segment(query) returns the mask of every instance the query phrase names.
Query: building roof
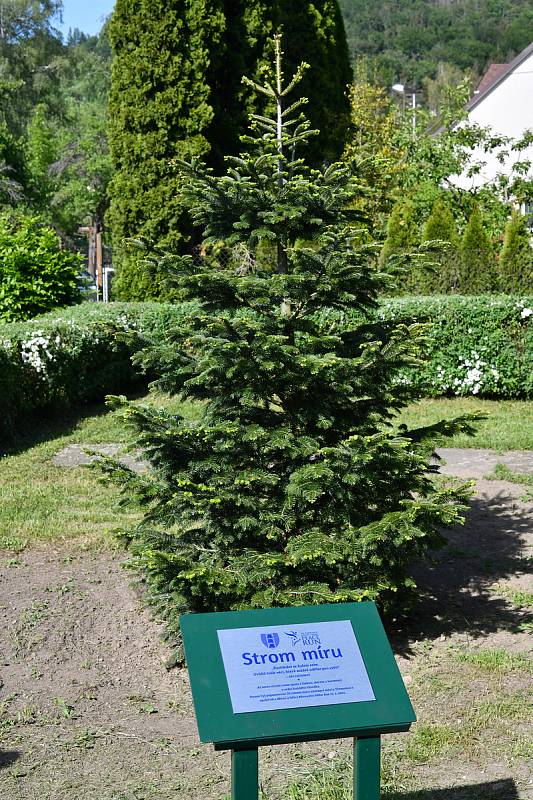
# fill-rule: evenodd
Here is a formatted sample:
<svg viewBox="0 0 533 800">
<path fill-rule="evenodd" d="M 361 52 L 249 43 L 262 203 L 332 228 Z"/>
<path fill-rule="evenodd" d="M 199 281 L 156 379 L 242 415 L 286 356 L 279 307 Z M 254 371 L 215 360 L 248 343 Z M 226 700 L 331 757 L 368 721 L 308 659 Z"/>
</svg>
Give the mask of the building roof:
<svg viewBox="0 0 533 800">
<path fill-rule="evenodd" d="M 482 78 L 472 97 L 466 106 L 467 110 L 471 110 L 476 106 L 511 74 L 522 63 L 533 53 L 533 42 L 507 64 L 491 64 L 487 71 Z"/>
<path fill-rule="evenodd" d="M 476 95 L 484 92 L 492 86 L 503 74 L 507 69 L 507 63 L 493 63 L 488 68 L 480 80 L 474 92 Z"/>
</svg>

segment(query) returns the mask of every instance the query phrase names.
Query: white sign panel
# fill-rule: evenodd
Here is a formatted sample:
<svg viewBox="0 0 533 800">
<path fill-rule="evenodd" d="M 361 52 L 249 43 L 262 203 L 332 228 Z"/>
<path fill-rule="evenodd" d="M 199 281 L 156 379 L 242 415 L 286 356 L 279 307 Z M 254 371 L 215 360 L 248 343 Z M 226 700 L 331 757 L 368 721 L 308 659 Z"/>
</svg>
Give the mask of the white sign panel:
<svg viewBox="0 0 533 800">
<path fill-rule="evenodd" d="M 346 620 L 295 625 L 218 630 L 217 632 L 234 714 L 241 713 L 371 701 L 375 698 L 351 622 Z"/>
</svg>

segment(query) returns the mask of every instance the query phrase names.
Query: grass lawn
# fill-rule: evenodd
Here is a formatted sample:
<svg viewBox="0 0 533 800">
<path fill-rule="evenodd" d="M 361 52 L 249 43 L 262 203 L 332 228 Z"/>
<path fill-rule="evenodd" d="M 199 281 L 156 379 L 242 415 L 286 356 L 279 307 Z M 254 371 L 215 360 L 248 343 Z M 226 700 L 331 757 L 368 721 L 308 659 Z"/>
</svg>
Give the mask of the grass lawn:
<svg viewBox="0 0 533 800">
<path fill-rule="evenodd" d="M 70 444 L 93 445 L 115 443 L 132 444 L 132 434 L 118 413 L 110 412 L 103 405 L 87 410 L 84 416 L 74 415 L 66 416 L 60 421 L 42 423 L 37 431 L 28 434 L 15 443 L 7 454 L 0 458 L 0 549 L 8 549 L 16 552 L 36 543 L 76 541 L 82 547 L 107 546 L 113 543 L 113 529 L 131 524 L 136 518 L 135 512 L 119 505 L 120 491 L 108 483 L 101 483 L 96 472 L 84 466 L 66 468 L 54 465 L 52 458 Z M 155 394 L 139 398 L 138 402 L 151 403 L 170 408 L 179 407 L 182 414 L 194 417 L 197 413 L 197 407 L 166 396 Z"/>
<path fill-rule="evenodd" d="M 130 435 L 118 416 L 99 406 L 80 416 L 42 425 L 0 460 L 0 547 L 10 550 L 0 567 L 12 580 L 4 589 L 4 633 L 13 639 L 13 691 L 0 697 L 0 749 L 23 751 L 22 759 L 0 771 L 0 795 L 8 800 L 55 796 L 64 800 L 167 799 L 173 798 L 219 800 L 227 794 L 228 764 L 214 761 L 211 747 L 198 747 L 185 680 L 168 674 L 158 664 L 165 658 L 155 625 L 143 662 L 138 661 L 147 642 L 147 622 L 134 626 L 140 611 L 124 589 L 128 578 L 118 578 L 114 555 L 105 551 L 113 542 L 111 531 L 134 521 L 135 512 L 119 506 L 119 491 L 98 481 L 96 472 L 84 467 L 56 467 L 51 458 L 69 444 L 131 443 Z M 530 647 L 533 595 L 526 579 L 526 554 L 531 535 L 531 513 L 514 497 L 504 506 L 500 497 L 494 503 L 479 501 L 477 529 L 470 522 L 451 533 L 450 543 L 426 573 L 423 598 L 404 628 L 400 620 L 395 651 L 419 720 L 410 733 L 383 737 L 383 800 L 533 800 L 527 763 L 533 756 L 530 733 L 532 665 Z M 308 751 L 299 746 L 274 748 L 261 754 L 266 800 L 347 800 L 352 797 L 350 743 L 330 741 Z M 415 426 L 474 410 L 489 411 L 494 416 L 471 441 L 458 439 L 454 444 L 507 449 L 532 448 L 532 403 L 496 403 L 474 400 L 429 400 L 407 410 L 403 420 Z M 122 649 L 130 648 L 122 681 L 110 682 L 108 673 Z M 104 624 L 96 644 L 94 630 L 106 617 L 102 609 L 115 609 L 108 629 Z M 137 679 L 144 693 L 137 713 L 132 706 L 137 696 L 130 687 Z M 178 401 L 158 396 L 138 400 L 175 407 Z M 198 406 L 179 405 L 192 418 L 198 414 Z M 53 542 L 56 547 L 43 551 L 31 546 Z M 71 681 L 73 664 L 83 677 Z M 61 689 L 51 688 L 57 669 Z M 46 752 L 46 758 L 34 758 L 34 752 Z M 39 681 L 52 681 L 46 691 Z"/>
<path fill-rule="evenodd" d="M 120 494 L 114 486 L 100 483 L 95 472 L 84 467 L 64 468 L 52 464 L 53 456 L 70 444 L 78 444 L 131 443 L 131 434 L 118 415 L 101 406 L 88 410 L 84 416 L 68 416 L 59 422 L 42 423 L 38 430 L 17 442 L 12 451 L 0 459 L 0 547 L 17 551 L 35 543 L 76 541 L 81 546 L 111 545 L 113 529 L 131 523 L 135 517 L 133 510 L 119 507 Z M 399 420 L 413 426 L 429 424 L 443 418 L 473 411 L 481 411 L 490 415 L 489 419 L 480 423 L 478 433 L 472 438 L 458 436 L 447 446 L 489 448 L 503 451 L 511 449 L 533 449 L 533 402 L 486 401 L 473 399 L 423 400 L 407 409 Z M 175 408 L 193 419 L 198 413 L 198 407 L 163 395 L 142 396 L 138 401 Z"/>
<path fill-rule="evenodd" d="M 116 488 L 102 485 L 93 472 L 84 467 L 66 468 L 55 466 L 50 459 L 67 445 L 78 442 L 97 444 L 103 441 L 120 441 L 121 437 L 110 416 L 97 415 L 85 418 L 73 431 L 53 435 L 48 441 L 36 444 L 18 453 L 4 456 L 0 461 L 0 548 L 18 551 L 36 543 L 77 541 L 82 546 L 111 544 L 112 538 L 108 532 L 134 515 L 118 507 L 119 493 Z"/>
<path fill-rule="evenodd" d="M 487 415 L 488 419 L 478 422 L 476 435 L 472 437 L 459 435 L 446 442 L 446 447 L 471 448 L 485 448 L 500 451 L 533 449 L 533 401 L 497 401 L 472 398 L 439 398 L 437 399 L 425 399 L 408 407 L 400 417 L 400 421 L 411 427 L 419 427 L 435 423 L 441 419 L 451 418 L 467 413 L 480 412 Z"/>
</svg>

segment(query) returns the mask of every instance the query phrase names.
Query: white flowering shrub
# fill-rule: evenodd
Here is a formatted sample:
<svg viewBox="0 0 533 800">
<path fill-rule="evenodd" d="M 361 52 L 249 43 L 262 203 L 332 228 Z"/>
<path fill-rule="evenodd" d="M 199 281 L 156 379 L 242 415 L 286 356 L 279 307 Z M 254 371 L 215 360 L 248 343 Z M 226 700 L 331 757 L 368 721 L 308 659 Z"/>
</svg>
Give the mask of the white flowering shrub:
<svg viewBox="0 0 533 800">
<path fill-rule="evenodd" d="M 101 401 L 108 394 L 124 392 L 136 382 L 158 377 L 149 360 L 136 357 L 149 342 L 162 341 L 182 320 L 186 306 L 154 303 L 113 303 L 108 305 L 88 303 L 25 322 L 0 325 L 0 437 L 8 435 L 25 415 L 44 413 Z M 427 326 L 427 348 L 416 368 L 402 370 L 397 377 L 398 384 L 411 385 L 427 396 L 463 396 L 523 398 L 533 396 L 533 296 L 405 297 L 382 301 L 378 312 L 385 324 L 389 320 L 423 323 Z M 175 347 L 169 339 L 169 350 Z"/>
<path fill-rule="evenodd" d="M 140 366 L 132 363 L 132 358 L 153 337 L 161 338 L 167 329 L 176 325 L 180 317 L 180 306 L 157 304 L 111 304 L 107 305 L 88 303 L 83 305 L 51 313 L 30 321 L 0 325 L 0 436 L 5 438 L 16 429 L 21 419 L 36 412 L 40 414 L 100 401 L 109 393 L 123 392 L 137 382 L 147 380 Z"/>
<path fill-rule="evenodd" d="M 425 323 L 427 327 L 427 344 L 425 358 L 417 368 L 402 373 L 397 382 L 408 381 L 428 396 L 475 396 L 513 399 L 531 397 L 533 393 L 533 296 L 520 297 L 507 295 L 482 295 L 478 296 L 441 296 L 396 298 L 382 302 L 379 313 L 383 320 L 402 319 Z"/>
</svg>

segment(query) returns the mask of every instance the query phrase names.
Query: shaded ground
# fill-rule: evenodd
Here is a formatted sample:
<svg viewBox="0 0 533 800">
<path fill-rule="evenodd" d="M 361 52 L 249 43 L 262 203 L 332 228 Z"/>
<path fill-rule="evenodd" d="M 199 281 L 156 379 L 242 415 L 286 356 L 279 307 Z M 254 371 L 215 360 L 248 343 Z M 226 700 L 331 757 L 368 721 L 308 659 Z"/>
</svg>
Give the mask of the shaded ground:
<svg viewBox="0 0 533 800">
<path fill-rule="evenodd" d="M 169 653 L 160 638 L 161 630 L 144 610 L 117 553 L 76 553 L 49 547 L 0 556 L 0 796 L 5 800 L 159 800 L 182 798 L 220 800 L 229 792 L 229 758 L 198 742 L 185 671 L 164 669 Z M 516 598 L 533 590 L 529 574 L 533 536 L 533 506 L 520 501 L 521 488 L 504 482 L 480 480 L 466 526 L 451 532 L 448 546 L 433 566 L 416 572 L 424 597 L 407 623 L 398 619 L 392 640 L 420 721 L 411 734 L 387 738 L 384 783 L 392 789 L 391 798 L 415 800 L 533 800 L 533 786 L 529 759 L 533 753 L 527 738 L 527 691 L 533 678 L 525 656 L 531 645 L 532 621 Z M 262 753 L 261 773 L 270 798 L 279 796 L 278 788 L 314 768 L 343 761 L 349 743 L 330 743 L 269 749 Z M 483 654 L 499 652 L 495 667 Z M 434 792 L 407 793 L 434 786 Z"/>
</svg>

